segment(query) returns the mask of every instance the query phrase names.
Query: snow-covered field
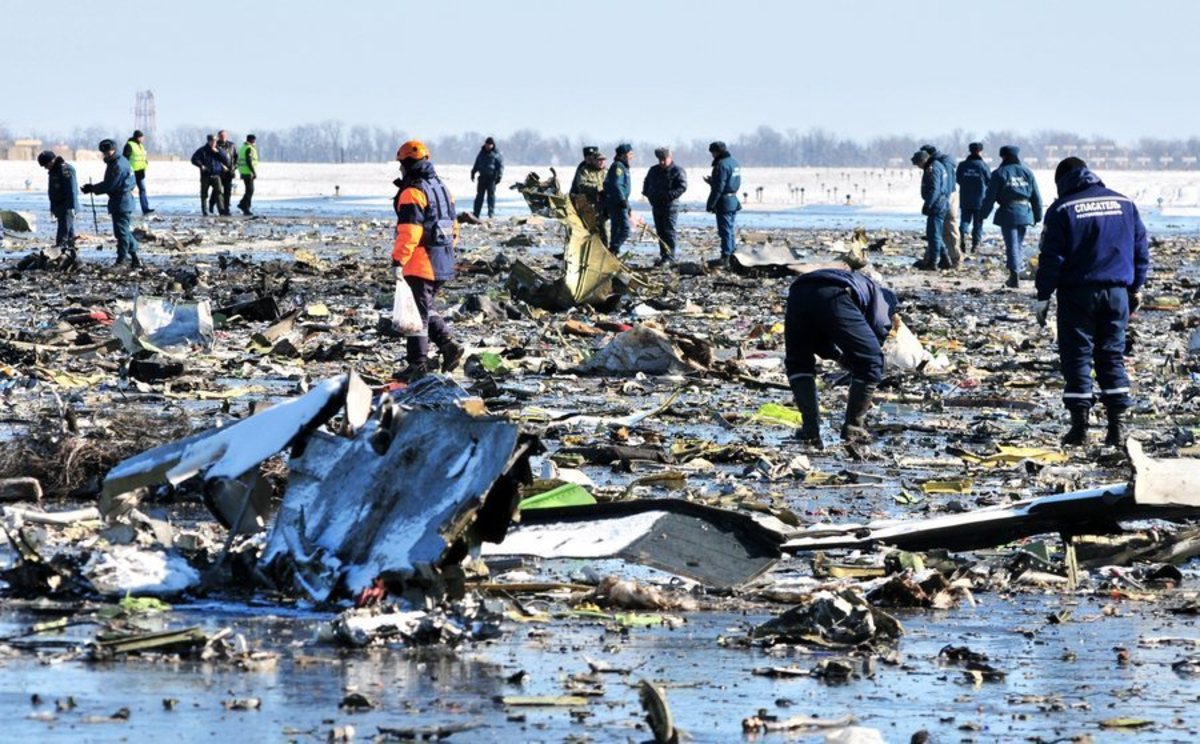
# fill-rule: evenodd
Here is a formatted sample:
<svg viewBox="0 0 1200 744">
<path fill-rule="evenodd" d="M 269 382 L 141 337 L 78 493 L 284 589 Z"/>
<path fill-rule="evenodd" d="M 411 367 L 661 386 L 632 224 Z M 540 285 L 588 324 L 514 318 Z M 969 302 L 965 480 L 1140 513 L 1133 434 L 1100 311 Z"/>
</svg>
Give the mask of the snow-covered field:
<svg viewBox="0 0 1200 744">
<path fill-rule="evenodd" d="M 805 205 L 846 204 L 848 194 L 852 205 L 880 212 L 915 213 L 920 209 L 918 169 L 810 168 L 743 168 L 743 188 L 747 210 L 791 209 L 799 205 L 801 188 Z M 259 168 L 261 177 L 256 186 L 256 199 L 332 196 L 337 186 L 341 196 L 390 198 L 394 191 L 391 181 L 398 176 L 398 164 L 338 164 L 272 163 L 266 160 Z M 1200 214 L 1200 171 L 1113 171 L 1099 172 L 1106 183 L 1146 207 L 1163 208 L 1163 215 L 1194 216 Z M 146 188 L 153 199 L 154 195 L 185 195 L 198 193 L 197 170 L 185 161 L 150 162 Z M 34 162 L 0 161 L 0 193 L 45 191 L 47 173 Z M 442 165 L 437 168 L 461 202 L 475 195 L 467 165 Z M 496 195 L 504 201 L 515 200 L 517 195 L 506 187 L 534 170 L 545 177 L 550 173 L 547 166 L 508 165 L 504 185 Z M 684 201 L 702 203 L 707 195 L 706 168 L 692 168 L 688 170 L 689 188 Z M 103 178 L 103 162 L 87 161 L 76 164 L 81 182 Z M 1046 201 L 1055 197 L 1051 171 L 1035 171 Z M 558 168 L 559 181 L 567 188 L 575 167 Z M 639 192 L 646 167 L 634 164 L 635 191 Z"/>
</svg>

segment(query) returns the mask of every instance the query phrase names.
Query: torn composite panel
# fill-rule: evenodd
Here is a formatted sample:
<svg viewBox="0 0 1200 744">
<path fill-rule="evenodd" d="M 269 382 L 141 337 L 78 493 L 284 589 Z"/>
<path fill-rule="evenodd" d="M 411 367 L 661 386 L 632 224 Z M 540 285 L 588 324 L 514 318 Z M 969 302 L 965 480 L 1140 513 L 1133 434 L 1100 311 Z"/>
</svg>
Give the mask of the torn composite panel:
<svg viewBox="0 0 1200 744">
<path fill-rule="evenodd" d="M 729 588 L 750 581 L 769 569 L 778 560 L 781 535 L 746 515 L 675 499 L 649 500 L 530 510 L 521 513 L 521 524 L 511 529 L 501 544 L 484 546 L 484 556 L 529 556 L 545 558 L 618 558 L 664 570 L 718 588 Z"/>
</svg>

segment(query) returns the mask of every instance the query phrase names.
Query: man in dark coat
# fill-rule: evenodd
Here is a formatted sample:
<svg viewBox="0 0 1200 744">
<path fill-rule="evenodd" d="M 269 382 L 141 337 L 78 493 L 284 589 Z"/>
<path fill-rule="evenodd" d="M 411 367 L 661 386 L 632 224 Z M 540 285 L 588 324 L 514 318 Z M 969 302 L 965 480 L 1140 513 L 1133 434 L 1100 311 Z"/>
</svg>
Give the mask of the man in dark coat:
<svg viewBox="0 0 1200 744">
<path fill-rule="evenodd" d="M 1047 209 L 1035 281 L 1037 292 L 1035 313 L 1040 324 L 1046 324 L 1051 296 L 1058 293 L 1057 325 L 1059 353 L 1065 384 L 1063 396 L 1072 424 L 1062 443 L 1070 446 L 1086 444 L 1089 413 L 1093 403 L 1092 366 L 1107 415 L 1106 445 L 1122 446 L 1125 439 L 1124 413 L 1129 407 L 1130 382 L 1124 367 L 1125 337 L 1129 316 L 1140 305 L 1140 292 L 1150 269 L 1149 242 L 1135 203 L 1123 195 L 1110 189 L 1078 157 L 1068 157 L 1057 165 L 1055 176 L 1058 198 Z"/>
<path fill-rule="evenodd" d="M 631 217 L 630 206 L 631 184 L 630 167 L 632 159 L 632 145 L 623 143 L 616 147 L 614 160 L 605 178 L 603 189 L 605 209 L 610 224 L 609 249 L 615 256 L 631 234 Z"/>
<path fill-rule="evenodd" d="M 709 151 L 713 158 L 712 173 L 703 180 L 710 185 L 710 192 L 706 204 L 706 211 L 715 214 L 720 245 L 720 256 L 707 262 L 710 268 L 723 269 L 729 267 L 732 255 L 736 250 L 735 222 L 737 213 L 742 207 L 737 195 L 741 187 L 741 173 L 740 166 L 730 153 L 724 142 L 714 140 L 709 147 Z"/>
<path fill-rule="evenodd" d="M 76 239 L 74 224 L 75 213 L 79 209 L 78 184 L 75 169 L 60 156 L 49 150 L 40 153 L 37 158 L 38 163 L 48 171 L 48 193 L 51 212 L 57 222 L 56 240 L 55 246 L 61 248 L 67 247 L 74 248 Z"/>
<path fill-rule="evenodd" d="M 796 404 L 802 415 L 801 441 L 820 447 L 821 443 L 816 383 L 816 357 L 834 360 L 851 372 L 852 376 L 844 423 L 841 432 L 843 439 L 849 442 L 870 440 L 865 418 L 883 373 L 882 345 L 896 321 L 898 301 L 894 292 L 880 286 L 862 273 L 838 269 L 822 269 L 802 275 L 790 288 L 785 319 L 785 367 Z"/>
<path fill-rule="evenodd" d="M 971 252 L 976 252 L 982 236 L 983 222 L 983 214 L 982 209 L 991 172 L 982 156 L 983 144 L 978 142 L 974 142 L 969 145 L 969 155 L 956 166 L 956 181 L 960 189 L 961 230 L 964 236 L 969 227 L 971 236 Z"/>
<path fill-rule="evenodd" d="M 996 208 L 994 222 L 1001 230 L 1006 249 L 1006 262 L 1009 274 L 1006 286 L 1018 289 L 1020 273 L 1024 270 L 1025 262 L 1022 245 L 1027 228 L 1037 224 L 1042 220 L 1043 208 L 1039 189 L 1033 172 L 1019 161 L 1019 147 L 1007 145 L 1000 148 L 1001 164 L 992 172 L 981 210 L 985 219 Z"/>
<path fill-rule="evenodd" d="M 676 257 L 676 225 L 678 213 L 678 202 L 687 189 L 686 171 L 673 161 L 671 151 L 665 147 L 655 149 L 655 155 L 658 162 L 648 170 L 643 186 L 642 192 L 651 205 L 655 230 L 660 240 L 660 257 L 655 265 L 674 264 Z"/>
<path fill-rule="evenodd" d="M 922 169 L 922 178 L 920 188 L 922 203 L 921 213 L 926 216 L 926 250 L 923 258 L 916 262 L 915 267 L 921 270 L 949 269 L 952 265 L 946 251 L 944 235 L 944 224 L 949 208 L 948 189 L 945 182 L 949 176 L 945 168 L 923 149 L 915 152 L 911 160 L 914 166 Z"/>
<path fill-rule="evenodd" d="M 230 203 L 238 156 L 235 143 L 230 139 L 227 130 L 220 130 L 217 135 L 216 146 L 218 150 L 223 156 L 224 166 L 219 176 L 220 189 L 219 193 L 215 192 L 210 196 L 209 207 L 210 212 L 218 209 L 220 216 L 230 216 Z"/>
<path fill-rule="evenodd" d="M 141 263 L 137 254 L 138 244 L 132 233 L 131 224 L 131 217 L 134 207 L 132 193 L 136 185 L 136 180 L 128 160 L 116 150 L 115 143 L 108 138 L 100 142 L 98 148 L 102 154 L 106 167 L 104 179 L 98 184 L 85 184 L 80 188 L 83 193 L 108 195 L 108 210 L 112 220 L 113 230 L 117 243 L 117 254 L 116 265 L 122 265 L 128 256 L 131 268 L 139 268 Z"/>
<path fill-rule="evenodd" d="M 476 181 L 477 191 L 473 208 L 474 217 L 480 217 L 485 197 L 487 202 L 488 219 L 494 217 L 495 207 L 495 192 L 503 177 L 504 164 L 502 155 L 496 148 L 494 139 L 488 136 L 475 160 L 470 174 L 472 181 Z"/>
<path fill-rule="evenodd" d="M 210 191 L 219 197 L 222 191 L 221 177 L 225 170 L 230 169 L 231 164 L 227 157 L 217 146 L 214 135 L 209 134 L 205 145 L 197 149 L 189 161 L 200 170 L 200 194 L 202 215 L 209 216 Z M 227 211 L 227 205 L 221 205 L 220 212 Z"/>
</svg>

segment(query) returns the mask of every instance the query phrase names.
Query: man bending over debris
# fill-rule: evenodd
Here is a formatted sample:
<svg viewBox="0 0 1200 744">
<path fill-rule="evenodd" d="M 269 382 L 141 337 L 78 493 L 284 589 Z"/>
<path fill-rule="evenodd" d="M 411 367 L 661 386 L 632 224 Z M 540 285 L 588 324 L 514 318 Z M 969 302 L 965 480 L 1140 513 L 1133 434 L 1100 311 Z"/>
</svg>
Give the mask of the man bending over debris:
<svg viewBox="0 0 1200 744">
<path fill-rule="evenodd" d="M 882 378 L 883 368 L 882 344 L 897 320 L 898 299 L 893 292 L 880 286 L 864 274 L 841 269 L 823 269 L 802 275 L 790 288 L 785 320 L 786 370 L 797 407 L 802 414 L 802 428 L 798 435 L 801 442 L 821 448 L 819 413 L 815 377 L 817 356 L 837 361 L 853 374 L 841 437 L 848 442 L 866 442 L 871 438 L 864 421 L 876 388 Z"/>
<path fill-rule="evenodd" d="M 457 367 L 464 353 L 463 347 L 452 340 L 448 325 L 434 310 L 435 297 L 442 284 L 454 277 L 457 230 L 455 204 L 452 196 L 434 170 L 427 147 L 419 141 L 407 141 L 397 151 L 403 177 L 394 182 L 399 188 L 394 205 L 398 220 L 392 259 L 398 278 L 402 277 L 411 289 L 424 326 L 420 334 L 407 337 L 407 368 L 396 375 L 399 379 L 414 381 L 431 371 L 428 358 L 429 339 L 433 340 L 441 354 L 441 372 L 451 372 Z"/>
<path fill-rule="evenodd" d="M 1054 174 L 1059 198 L 1047 209 L 1035 282 L 1037 293 L 1035 312 L 1038 322 L 1045 327 L 1052 293 L 1058 292 L 1057 328 L 1060 360 L 1065 381 L 1064 400 L 1072 422 L 1062 441 L 1066 446 L 1086 444 L 1089 414 L 1093 401 L 1091 370 L 1093 362 L 1107 416 L 1106 445 L 1121 446 L 1125 440 L 1124 413 L 1129 405 L 1130 381 L 1124 368 L 1125 335 L 1129 317 L 1137 309 L 1150 264 L 1147 233 L 1133 201 L 1109 188 L 1078 157 L 1068 157 L 1059 163 Z"/>
</svg>

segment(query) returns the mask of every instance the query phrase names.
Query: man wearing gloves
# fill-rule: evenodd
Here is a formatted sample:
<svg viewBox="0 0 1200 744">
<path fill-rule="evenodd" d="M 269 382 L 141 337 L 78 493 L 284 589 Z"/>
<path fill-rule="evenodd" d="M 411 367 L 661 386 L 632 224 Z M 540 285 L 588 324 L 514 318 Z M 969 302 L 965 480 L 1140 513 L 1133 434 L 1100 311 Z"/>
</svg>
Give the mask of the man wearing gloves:
<svg viewBox="0 0 1200 744">
<path fill-rule="evenodd" d="M 1006 250 L 1006 262 L 1009 273 L 1006 286 L 1012 288 L 1019 288 L 1019 278 L 1025 263 L 1022 246 L 1027 227 L 1040 223 L 1043 215 L 1042 201 L 1034 174 L 1019 160 L 1019 147 L 1007 145 L 1000 148 L 1001 164 L 991 175 L 981 211 L 983 218 L 987 217 L 995 205 L 996 211 L 994 222 L 1001 230 Z"/>
<path fill-rule="evenodd" d="M 395 182 L 399 190 L 394 201 L 397 223 L 392 259 L 398 278 L 402 278 L 411 290 L 424 327 L 421 332 L 406 338 L 407 368 L 398 374 L 398 378 L 411 382 L 434 370 L 427 358 L 431 339 L 441 354 L 441 372 L 452 372 L 462 359 L 464 348 L 453 340 L 448 324 L 435 312 L 434 303 L 440 286 L 455 276 L 455 245 L 457 234 L 455 203 L 449 191 L 434 170 L 427 147 L 416 140 L 406 142 L 398 149 L 397 158 L 401 165 L 402 177 Z"/>
<path fill-rule="evenodd" d="M 88 194 L 108 194 L 108 211 L 111 217 L 114 235 L 117 242 L 117 254 L 116 265 L 121 265 L 129 258 L 131 268 L 139 268 L 141 263 L 137 254 L 138 244 L 132 233 L 131 220 L 134 204 L 132 193 L 136 184 L 136 180 L 128 160 L 116 150 L 114 142 L 108 138 L 100 142 L 98 147 L 106 164 L 105 176 L 100 184 L 84 184 L 81 188 L 82 192 Z"/>
<path fill-rule="evenodd" d="M 798 436 L 803 443 L 822 447 L 816 386 L 816 357 L 834 360 L 851 372 L 852 378 L 841 436 L 847 442 L 865 442 L 871 439 L 865 420 L 877 386 L 882 378 L 884 363 L 882 345 L 898 318 L 896 295 L 862 273 L 839 269 L 823 269 L 804 274 L 794 282 L 789 292 L 785 323 L 785 367 L 796 404 L 802 415 L 802 428 Z"/>
<path fill-rule="evenodd" d="M 1037 291 L 1035 314 L 1040 325 L 1046 324 L 1051 296 L 1058 293 L 1057 326 L 1060 361 L 1065 381 L 1063 398 L 1072 422 L 1062 444 L 1076 446 L 1086 444 L 1090 409 L 1093 403 L 1092 366 L 1100 388 L 1098 397 L 1107 410 L 1106 445 L 1121 446 L 1125 438 L 1124 412 L 1129 408 L 1130 382 L 1124 367 L 1125 334 L 1130 314 L 1137 309 L 1150 264 L 1147 234 L 1133 201 L 1107 187 L 1078 157 L 1068 157 L 1057 165 L 1055 176 L 1058 198 L 1047 210 L 1035 282 Z"/>
</svg>

